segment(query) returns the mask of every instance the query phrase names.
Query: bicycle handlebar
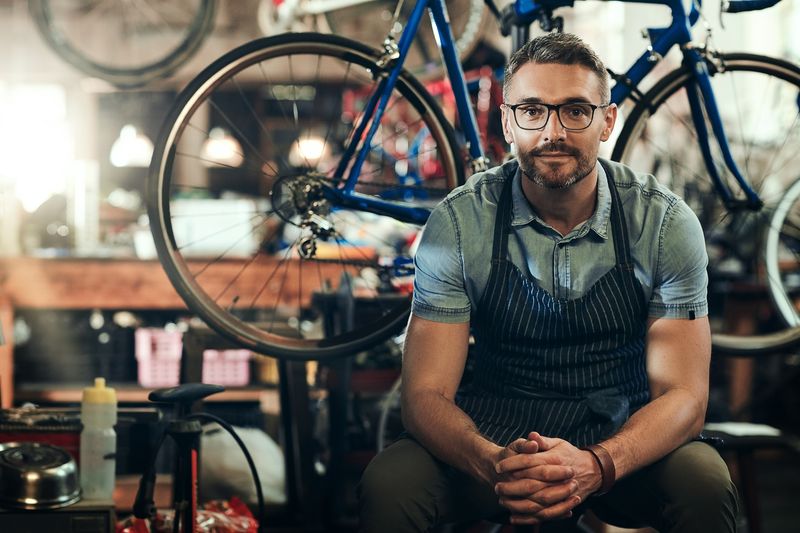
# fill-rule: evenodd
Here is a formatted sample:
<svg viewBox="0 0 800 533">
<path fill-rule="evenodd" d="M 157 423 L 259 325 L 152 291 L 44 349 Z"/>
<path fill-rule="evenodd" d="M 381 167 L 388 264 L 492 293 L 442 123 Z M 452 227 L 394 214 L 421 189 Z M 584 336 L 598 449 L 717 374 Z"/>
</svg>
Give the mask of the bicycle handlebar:
<svg viewBox="0 0 800 533">
<path fill-rule="evenodd" d="M 773 6 L 782 0 L 723 0 L 721 8 L 721 11 L 729 13 L 735 13 L 765 9 Z"/>
</svg>

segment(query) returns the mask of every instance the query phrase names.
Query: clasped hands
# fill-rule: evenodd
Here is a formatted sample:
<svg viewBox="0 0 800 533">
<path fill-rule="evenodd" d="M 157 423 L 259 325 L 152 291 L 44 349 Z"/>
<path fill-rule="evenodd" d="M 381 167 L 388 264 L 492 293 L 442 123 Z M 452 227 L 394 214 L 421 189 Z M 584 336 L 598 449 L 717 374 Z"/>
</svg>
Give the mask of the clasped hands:
<svg viewBox="0 0 800 533">
<path fill-rule="evenodd" d="M 532 524 L 572 516 L 572 509 L 601 487 L 602 477 L 599 467 L 591 454 L 574 446 L 563 439 L 545 437 L 533 431 L 526 439 L 521 438 L 512 442 L 501 451 L 495 466 L 495 491 L 499 498 L 499 503 L 510 511 L 511 524 Z"/>
</svg>

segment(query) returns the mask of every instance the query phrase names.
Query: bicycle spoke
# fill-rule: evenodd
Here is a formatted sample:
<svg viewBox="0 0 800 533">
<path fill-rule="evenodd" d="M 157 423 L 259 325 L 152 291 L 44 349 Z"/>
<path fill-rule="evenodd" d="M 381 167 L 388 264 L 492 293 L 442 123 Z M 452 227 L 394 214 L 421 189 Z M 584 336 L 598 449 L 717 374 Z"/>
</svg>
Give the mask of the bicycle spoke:
<svg viewBox="0 0 800 533">
<path fill-rule="evenodd" d="M 184 251 L 193 247 L 213 237 L 229 232 L 229 231 L 245 224 L 252 224 L 252 219 L 264 216 L 258 213 L 257 215 L 251 216 L 250 220 L 246 222 L 237 222 L 217 230 L 212 233 L 189 242 L 189 243 L 180 245 L 177 247 L 178 251 Z M 253 229 L 251 226 L 251 229 L 247 234 L 232 245 L 223 253 L 226 253 L 242 240 L 251 234 Z M 260 221 L 258 225 L 262 224 Z"/>
<path fill-rule="evenodd" d="M 251 301 L 250 308 L 254 310 L 255 305 L 269 285 L 280 267 L 289 260 L 292 251 L 299 242 L 299 237 L 292 245 L 288 246 L 284 252 L 282 259 L 278 261 L 275 267 L 256 293 Z M 273 313 L 277 308 L 277 304 L 280 300 L 279 296 L 273 309 Z"/>
<path fill-rule="evenodd" d="M 147 8 L 140 11 L 149 13 L 153 22 L 158 23 L 163 23 L 163 25 L 173 31 L 179 32 L 178 26 L 166 17 L 160 9 L 153 7 L 151 0 L 140 0 L 137 4 Z M 171 1 L 169 2 L 159 2 L 159 7 L 174 7 L 175 1 Z M 191 20 L 190 16 L 187 20 Z M 179 4 L 184 2 L 177 2 Z M 188 13 L 186 10 L 184 13 Z"/>
<path fill-rule="evenodd" d="M 264 133 L 269 140 L 273 142 L 271 134 L 260 119 L 252 105 L 246 97 L 237 79 L 234 77 L 232 80 L 241 99 L 248 111 L 248 112 L 253 120 L 259 127 L 262 133 Z M 264 165 L 267 165 L 269 169 L 273 172 L 276 177 L 279 174 L 279 170 L 267 160 L 262 157 L 262 164 L 259 168 L 263 170 Z"/>
<path fill-rule="evenodd" d="M 273 89 L 272 96 L 278 103 L 278 107 L 286 120 L 289 121 L 289 117 L 285 110 L 282 100 L 274 92 L 274 87 Z M 271 81 L 264 68 L 262 63 L 259 63 L 259 69 L 267 85 L 273 87 L 274 85 Z M 292 82 L 292 86 L 294 94 L 293 109 L 296 112 L 296 101 L 297 97 L 296 92 L 296 88 Z M 281 159 L 287 167 L 292 166 L 288 158 L 281 154 Z M 286 58 L 289 65 L 289 68 L 291 72 L 291 56 L 287 56 Z M 267 132 L 267 135 L 271 137 L 271 134 Z M 308 163 L 307 158 L 305 163 Z M 298 150 L 302 153 L 302 150 Z"/>
<path fill-rule="evenodd" d="M 243 212 L 239 210 L 233 210 L 225 212 L 219 212 L 203 213 L 202 218 L 206 218 L 220 216 L 230 216 L 236 214 L 245 214 L 254 215 L 259 214 L 263 215 L 262 210 L 247 211 Z M 174 219 L 189 218 L 196 218 L 200 215 L 194 214 L 173 214 L 170 216 Z M 268 211 L 267 215 L 271 213 Z"/>
<path fill-rule="evenodd" d="M 739 131 L 739 139 L 745 139 L 744 133 L 745 129 L 742 120 L 742 113 L 738 88 L 733 77 L 729 77 L 732 91 L 734 95 L 734 100 L 736 107 L 736 111 L 737 123 Z M 750 171 L 750 157 L 752 146 L 752 142 L 746 142 L 744 146 L 745 152 L 745 162 L 744 167 L 745 175 L 748 177 L 752 175 Z"/>
<path fill-rule="evenodd" d="M 229 289 L 234 286 L 248 268 L 250 266 L 261 256 L 260 252 L 254 255 L 243 263 L 236 274 L 223 288 L 215 297 L 214 301 L 218 302 Z M 239 296 L 237 295 L 232 298 L 232 302 L 238 302 Z"/>
<path fill-rule="evenodd" d="M 778 149 L 773 152 L 768 164 L 766 167 L 767 169 L 764 174 L 765 176 L 772 174 L 772 168 L 777 157 L 783 150 L 786 147 L 789 140 L 788 135 L 783 141 Z M 795 131 L 798 126 L 798 122 L 800 118 L 800 112 L 795 117 L 795 118 L 789 131 Z"/>
<path fill-rule="evenodd" d="M 286 260 L 284 263 L 284 274 L 281 279 L 279 288 L 277 292 L 277 296 L 275 305 L 273 308 L 272 319 L 270 322 L 270 331 L 274 326 L 274 320 L 277 314 L 278 305 L 282 301 L 283 293 L 285 286 L 287 281 L 289 268 L 290 260 Z"/>
<path fill-rule="evenodd" d="M 209 103 L 213 109 L 217 112 L 234 132 L 238 134 L 239 138 L 243 139 L 245 143 L 250 149 L 252 154 L 256 157 L 259 162 L 264 163 L 266 160 L 261 154 L 259 149 L 253 144 L 249 137 L 244 134 L 234 120 L 230 118 L 228 114 L 221 109 L 214 101 L 209 101 Z"/>
<path fill-rule="evenodd" d="M 346 87 L 347 85 L 352 66 L 349 62 L 346 67 L 345 72 L 343 78 L 339 84 L 342 87 Z M 326 134 L 323 140 L 323 151 L 328 145 L 330 135 L 334 129 L 330 125 L 326 131 Z M 328 171 L 322 172 L 322 174 L 327 175 L 331 170 L 335 170 L 335 166 Z"/>
</svg>

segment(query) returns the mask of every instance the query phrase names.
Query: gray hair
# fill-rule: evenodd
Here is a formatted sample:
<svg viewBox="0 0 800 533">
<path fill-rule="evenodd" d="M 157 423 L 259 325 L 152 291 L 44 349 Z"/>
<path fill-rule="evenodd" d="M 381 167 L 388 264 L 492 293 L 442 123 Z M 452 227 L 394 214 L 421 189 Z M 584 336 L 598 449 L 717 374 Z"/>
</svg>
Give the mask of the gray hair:
<svg viewBox="0 0 800 533">
<path fill-rule="evenodd" d="M 580 65 L 589 69 L 597 75 L 600 81 L 600 90 L 603 103 L 608 103 L 610 99 L 610 94 L 608 74 L 605 66 L 594 50 L 574 34 L 564 33 L 549 33 L 532 39 L 513 54 L 506 65 L 504 74 L 503 91 L 504 99 L 506 98 L 512 78 L 521 67 L 528 63 L 574 65 Z"/>
</svg>

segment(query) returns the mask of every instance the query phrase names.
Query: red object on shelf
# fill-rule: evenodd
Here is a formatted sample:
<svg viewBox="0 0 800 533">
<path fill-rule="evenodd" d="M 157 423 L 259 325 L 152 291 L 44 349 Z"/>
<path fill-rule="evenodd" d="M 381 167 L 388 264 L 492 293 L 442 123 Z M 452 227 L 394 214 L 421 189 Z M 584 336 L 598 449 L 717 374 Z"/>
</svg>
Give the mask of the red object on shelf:
<svg viewBox="0 0 800 533">
<path fill-rule="evenodd" d="M 41 408 L 18 408 L 0 411 L 0 443 L 15 442 L 33 442 L 53 445 L 65 449 L 78 463 L 79 457 L 80 435 L 82 426 L 77 413 L 69 415 L 60 412 L 56 413 Z"/>
</svg>

